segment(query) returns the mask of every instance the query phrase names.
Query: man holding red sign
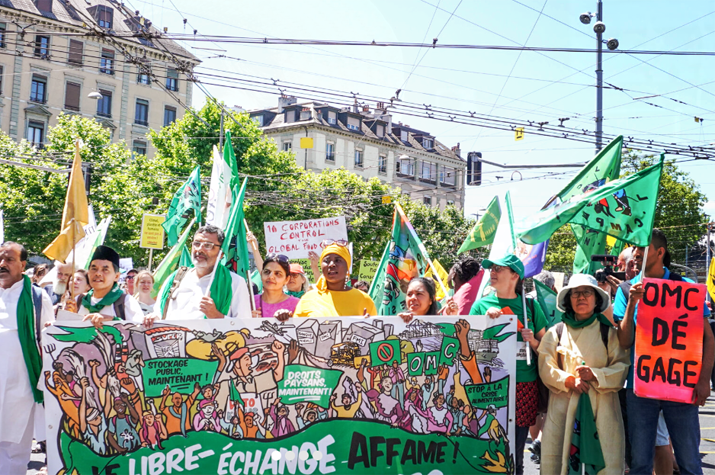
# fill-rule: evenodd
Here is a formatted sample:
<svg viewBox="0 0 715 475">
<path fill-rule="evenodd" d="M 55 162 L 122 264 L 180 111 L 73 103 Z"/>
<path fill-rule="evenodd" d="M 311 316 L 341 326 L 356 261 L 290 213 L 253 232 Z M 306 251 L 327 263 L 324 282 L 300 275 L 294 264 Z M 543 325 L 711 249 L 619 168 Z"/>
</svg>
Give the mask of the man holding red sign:
<svg viewBox="0 0 715 475">
<path fill-rule="evenodd" d="M 628 429 L 632 449 L 631 474 L 651 474 L 653 469 L 654 448 L 659 414 L 662 410 L 681 474 L 702 474 L 699 452 L 700 434 L 698 407 L 703 405 L 710 394 L 709 377 L 713 367 L 715 344 L 712 331 L 707 321 L 710 312 L 704 304 L 704 290 L 687 279 L 671 273 L 666 266 L 670 261 L 666 238 L 662 231 L 654 229 L 646 257 L 645 272 L 619 287 L 614 304 L 614 319 L 619 325 L 618 335 L 622 347 L 631 349 L 636 341 L 636 349 L 630 353 L 632 362 L 627 381 Z M 636 248 L 636 262 L 639 272 L 643 266 L 644 248 Z M 635 326 L 640 307 L 641 320 Z M 634 372 L 637 379 L 634 392 Z"/>
</svg>

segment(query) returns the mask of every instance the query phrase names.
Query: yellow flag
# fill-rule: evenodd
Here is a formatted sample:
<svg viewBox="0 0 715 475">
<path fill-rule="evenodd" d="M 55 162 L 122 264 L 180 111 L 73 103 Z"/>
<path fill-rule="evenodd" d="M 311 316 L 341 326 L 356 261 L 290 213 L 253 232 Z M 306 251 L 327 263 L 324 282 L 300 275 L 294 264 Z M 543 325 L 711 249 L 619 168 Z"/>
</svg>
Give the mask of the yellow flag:
<svg viewBox="0 0 715 475">
<path fill-rule="evenodd" d="M 524 129 L 523 127 L 519 127 L 515 129 L 515 141 L 519 141 L 524 139 Z"/>
<path fill-rule="evenodd" d="M 434 267 L 434 271 L 438 274 L 445 286 L 448 288 L 448 274 L 441 265 L 435 258 L 432 262 Z M 435 282 L 436 286 L 436 294 L 437 300 L 441 300 L 446 297 L 442 290 L 440 285 Z M 433 268 L 431 267 L 425 272 L 425 277 L 433 277 Z"/>
<path fill-rule="evenodd" d="M 710 263 L 709 271 L 707 281 L 707 288 L 710 295 L 712 301 L 715 302 L 715 257 L 713 257 Z"/>
<path fill-rule="evenodd" d="M 50 258 L 64 262 L 75 244 L 85 236 L 83 227 L 89 223 L 89 217 L 88 204 L 82 170 L 79 141 L 75 142 L 75 156 L 72 167 L 63 214 L 60 235 L 42 252 Z"/>
<path fill-rule="evenodd" d="M 75 244 L 85 236 L 85 234 L 82 224 L 73 219 L 68 226 L 64 228 L 61 232 L 55 239 L 43 252 L 48 258 L 63 262 L 72 251 Z"/>
</svg>

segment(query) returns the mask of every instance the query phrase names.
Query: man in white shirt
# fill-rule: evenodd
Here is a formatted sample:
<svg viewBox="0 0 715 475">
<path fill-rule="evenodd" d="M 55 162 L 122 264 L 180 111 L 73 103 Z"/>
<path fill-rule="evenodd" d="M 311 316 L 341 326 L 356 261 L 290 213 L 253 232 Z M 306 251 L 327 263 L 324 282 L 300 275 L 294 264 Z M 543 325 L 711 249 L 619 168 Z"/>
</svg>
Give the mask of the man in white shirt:
<svg viewBox="0 0 715 475">
<path fill-rule="evenodd" d="M 209 224 L 198 229 L 194 237 L 191 256 L 194 269 L 180 269 L 169 277 L 163 285 L 156 304 L 157 313 L 145 316 L 145 325 L 150 327 L 156 319 L 184 320 L 207 318 L 251 318 L 251 311 L 248 290 L 245 280 L 217 262 L 219 253 L 224 240 L 224 232 Z"/>
<path fill-rule="evenodd" d="M 85 316 L 84 320 L 89 320 L 100 329 L 105 321 L 120 320 L 141 322 L 143 318 L 143 312 L 138 302 L 131 296 L 122 291 L 117 282 L 120 276 L 119 265 L 119 253 L 107 246 L 98 246 L 92 257 L 88 271 L 88 277 L 90 282 L 91 290 L 86 294 L 77 296 L 77 302 L 67 301 L 65 309 Z"/>
<path fill-rule="evenodd" d="M 0 245 L 0 472 L 12 474 L 25 474 L 31 454 L 35 403 L 42 403 L 42 392 L 36 388 L 41 371 L 41 357 L 38 334 L 46 324 L 52 322 L 54 315 L 51 300 L 47 294 L 31 284 L 29 278 L 23 275 L 27 259 L 27 252 L 21 244 L 6 242 Z"/>
</svg>

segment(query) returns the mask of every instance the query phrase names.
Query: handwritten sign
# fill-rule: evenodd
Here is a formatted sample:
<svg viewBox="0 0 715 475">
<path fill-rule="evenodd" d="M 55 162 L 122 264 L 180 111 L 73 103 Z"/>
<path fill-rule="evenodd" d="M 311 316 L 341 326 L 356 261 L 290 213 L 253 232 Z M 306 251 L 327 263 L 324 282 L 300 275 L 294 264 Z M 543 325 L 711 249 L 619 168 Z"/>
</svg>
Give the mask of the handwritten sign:
<svg viewBox="0 0 715 475">
<path fill-rule="evenodd" d="M 685 403 L 693 403 L 693 391 L 699 378 L 702 366 L 703 346 L 703 311 L 706 289 L 704 285 L 661 279 L 644 279 L 644 295 L 638 306 L 635 355 L 634 382 L 634 393 L 640 397 L 668 400 Z"/>
<path fill-rule="evenodd" d="M 381 262 L 368 260 L 365 259 L 360 261 L 358 280 L 363 280 L 369 283 L 371 283 Z"/>
<path fill-rule="evenodd" d="M 323 218 L 299 221 L 265 222 L 264 227 L 267 252 L 282 254 L 292 259 L 307 258 L 310 251 L 320 254 L 322 247 L 321 243 L 325 240 L 347 240 L 347 230 L 344 216 L 330 218 Z"/>
<path fill-rule="evenodd" d="M 140 244 L 141 248 L 157 249 L 160 250 L 164 248 L 164 230 L 162 225 L 166 218 L 164 215 L 144 214 L 142 218 L 142 222 Z"/>
</svg>

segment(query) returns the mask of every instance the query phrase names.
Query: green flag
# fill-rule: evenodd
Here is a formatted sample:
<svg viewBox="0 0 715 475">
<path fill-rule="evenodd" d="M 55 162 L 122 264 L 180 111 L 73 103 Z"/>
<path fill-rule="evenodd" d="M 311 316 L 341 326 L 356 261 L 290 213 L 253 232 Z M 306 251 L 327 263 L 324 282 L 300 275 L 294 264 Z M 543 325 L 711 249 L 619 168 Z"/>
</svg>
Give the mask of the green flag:
<svg viewBox="0 0 715 475">
<path fill-rule="evenodd" d="M 537 300 L 543 311 L 547 319 L 549 328 L 554 325 L 560 322 L 563 314 L 557 307 L 557 293 L 542 283 L 535 279 L 534 280 L 535 288 L 537 295 Z"/>
<path fill-rule="evenodd" d="M 171 202 L 166 219 L 162 225 L 167 234 L 167 242 L 169 246 L 173 246 L 178 242 L 179 236 L 185 224 L 189 221 L 192 210 L 198 222 L 201 223 L 201 192 L 200 169 L 198 165 L 192 173 L 187 181 L 176 192 Z"/>
<path fill-rule="evenodd" d="M 619 178 L 622 152 L 623 136 L 619 136 L 604 148 L 583 168 L 579 174 L 556 195 L 563 202 L 567 201 L 573 197 L 585 193 L 589 193 L 603 185 Z M 599 263 L 591 262 L 590 255 L 599 254 L 605 254 L 606 240 L 606 235 L 598 231 L 584 228 L 573 223 L 571 227 L 576 238 L 577 244 L 573 267 L 573 273 L 588 273 L 592 274 L 603 266 Z"/>
<path fill-rule="evenodd" d="M 492 244 L 501 215 L 501 211 L 498 198 L 495 196 L 488 206 L 484 215 L 482 215 L 459 249 L 458 254 Z"/>
<path fill-rule="evenodd" d="M 233 199 L 226 228 L 224 229 L 225 237 L 222 247 L 223 254 L 222 263 L 232 271 L 250 281 L 249 270 L 249 255 L 244 218 L 244 213 L 243 206 L 247 182 L 246 178 L 240 188 L 237 186 L 233 188 Z"/>
<path fill-rule="evenodd" d="M 405 293 L 407 285 L 412 278 L 425 275 L 431 261 L 423 244 L 399 204 L 396 204 L 393 220 L 393 226 L 391 238 L 386 247 L 370 288 L 369 294 L 376 305 L 378 315 L 395 315 L 405 310 Z"/>
<path fill-rule="evenodd" d="M 519 223 L 517 227 L 518 236 L 526 243 L 535 244 L 547 240 L 563 224 L 572 223 L 596 230 L 637 246 L 647 246 L 650 242 L 661 174 L 663 167 L 663 155 L 660 162 L 639 172 L 604 185 L 592 192 L 576 196 L 565 202 L 534 214 Z"/>
<path fill-rule="evenodd" d="M 588 393 L 582 393 L 579 398 L 578 406 L 576 410 L 575 418 L 572 435 L 569 459 L 569 475 L 580 475 L 584 473 L 587 475 L 595 475 L 606 467 L 597 429 L 594 414 Z"/>
<path fill-rule="evenodd" d="M 153 274 L 154 280 L 154 285 L 151 293 L 152 298 L 156 298 L 165 280 L 176 270 L 179 265 L 183 265 L 190 266 L 191 258 L 186 247 L 186 242 L 190 233 L 195 220 L 192 220 L 178 240 L 178 242 L 172 247 L 156 269 Z M 186 254 L 188 254 L 188 260 L 189 264 L 185 264 Z"/>
</svg>

